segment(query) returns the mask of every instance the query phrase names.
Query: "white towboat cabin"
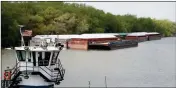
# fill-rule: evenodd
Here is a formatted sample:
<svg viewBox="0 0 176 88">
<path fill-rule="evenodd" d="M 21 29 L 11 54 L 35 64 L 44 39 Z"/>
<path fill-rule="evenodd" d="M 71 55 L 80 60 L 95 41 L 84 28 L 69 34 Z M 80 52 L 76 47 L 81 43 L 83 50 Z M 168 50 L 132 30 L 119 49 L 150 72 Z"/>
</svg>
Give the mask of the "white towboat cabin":
<svg viewBox="0 0 176 88">
<path fill-rule="evenodd" d="M 5 71 L 4 76 L 5 77 L 7 76 L 8 79 L 4 79 L 4 88 L 45 88 L 53 88 L 55 83 L 55 85 L 59 85 L 62 80 L 64 79 L 65 69 L 63 68 L 59 58 L 59 54 L 63 47 L 63 45 L 59 43 L 58 44 L 54 44 L 54 46 L 48 46 L 49 41 L 45 39 L 43 39 L 43 40 L 39 46 L 27 46 L 15 47 L 14 49 L 16 52 L 16 56 L 13 57 L 16 58 L 16 66 L 10 69 Z M 11 73 L 9 74 L 5 74 L 9 72 Z M 7 82 L 8 80 L 8 84 Z"/>
</svg>

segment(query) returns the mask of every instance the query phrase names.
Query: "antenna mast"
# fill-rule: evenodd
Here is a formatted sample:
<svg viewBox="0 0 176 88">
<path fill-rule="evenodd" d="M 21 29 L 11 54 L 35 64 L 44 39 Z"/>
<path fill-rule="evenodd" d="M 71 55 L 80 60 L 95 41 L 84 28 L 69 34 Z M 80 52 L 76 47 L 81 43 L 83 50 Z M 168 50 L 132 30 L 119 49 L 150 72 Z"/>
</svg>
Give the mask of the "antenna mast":
<svg viewBox="0 0 176 88">
<path fill-rule="evenodd" d="M 23 25 L 18 25 L 20 28 L 21 40 L 21 46 L 25 46 L 24 41 L 24 40 L 21 29 L 23 29 L 21 28 L 25 26 Z"/>
</svg>

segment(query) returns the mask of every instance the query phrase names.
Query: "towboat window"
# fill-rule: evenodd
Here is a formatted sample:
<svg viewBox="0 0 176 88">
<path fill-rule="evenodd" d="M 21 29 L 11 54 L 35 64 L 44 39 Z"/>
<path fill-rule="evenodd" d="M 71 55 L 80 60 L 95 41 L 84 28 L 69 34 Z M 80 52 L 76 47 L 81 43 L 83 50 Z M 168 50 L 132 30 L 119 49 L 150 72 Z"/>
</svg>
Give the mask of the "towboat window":
<svg viewBox="0 0 176 88">
<path fill-rule="evenodd" d="M 25 61 L 26 56 L 26 52 L 21 50 L 17 50 L 16 53 L 17 53 L 17 57 L 19 61 Z"/>
<path fill-rule="evenodd" d="M 42 60 L 42 52 L 38 52 L 38 59 L 41 60 Z"/>
<path fill-rule="evenodd" d="M 38 62 L 39 66 L 41 66 L 43 65 L 42 56 L 42 52 L 38 52 L 38 60 L 39 64 Z"/>
<path fill-rule="evenodd" d="M 31 62 L 31 52 L 27 52 L 29 53 L 28 56 L 29 54 L 28 58 L 28 62 Z"/>
<path fill-rule="evenodd" d="M 49 43 L 51 42 L 51 39 L 46 39 L 46 42 Z"/>
<path fill-rule="evenodd" d="M 39 52 L 38 55 L 39 55 L 38 60 L 39 62 L 39 66 L 48 66 L 51 53 L 49 52 Z"/>
<path fill-rule="evenodd" d="M 55 65 L 57 60 L 57 58 L 59 53 L 57 52 L 53 52 L 53 56 L 51 61 L 51 65 Z"/>
<path fill-rule="evenodd" d="M 35 52 L 32 52 L 33 59 L 33 63 L 35 67 L 36 65 L 36 56 Z"/>
</svg>

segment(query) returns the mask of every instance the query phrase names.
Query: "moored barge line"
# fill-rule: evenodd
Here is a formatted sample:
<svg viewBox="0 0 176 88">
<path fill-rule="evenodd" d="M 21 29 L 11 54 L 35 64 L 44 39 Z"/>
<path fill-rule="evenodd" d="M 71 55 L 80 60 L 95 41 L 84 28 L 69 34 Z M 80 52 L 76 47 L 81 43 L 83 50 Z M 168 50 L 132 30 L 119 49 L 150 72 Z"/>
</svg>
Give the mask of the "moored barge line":
<svg viewBox="0 0 176 88">
<path fill-rule="evenodd" d="M 128 40 L 135 41 L 140 43 L 141 42 L 155 40 L 161 39 L 161 34 L 160 34 L 156 32 L 134 32 L 132 33 L 95 33 L 89 34 L 73 35 L 36 35 L 33 39 L 32 37 L 32 42 L 36 42 L 36 43 L 41 40 L 37 40 L 37 38 L 42 38 L 40 37 L 47 38 L 51 38 L 53 43 L 63 42 L 66 49 L 70 49 L 87 50 L 96 47 L 100 49 L 102 47 L 103 47 L 108 44 L 101 45 L 104 43 L 110 43 L 114 41 L 124 40 Z M 126 47 L 124 48 L 129 47 L 137 46 L 137 44 L 133 44 L 125 45 L 127 44 L 122 45 L 117 43 L 118 44 L 108 45 L 108 46 L 116 49 L 121 48 L 119 47 L 120 45 L 123 49 L 124 46 Z M 118 47 L 116 48 L 113 47 Z M 96 44 L 98 45 L 95 45 Z"/>
</svg>

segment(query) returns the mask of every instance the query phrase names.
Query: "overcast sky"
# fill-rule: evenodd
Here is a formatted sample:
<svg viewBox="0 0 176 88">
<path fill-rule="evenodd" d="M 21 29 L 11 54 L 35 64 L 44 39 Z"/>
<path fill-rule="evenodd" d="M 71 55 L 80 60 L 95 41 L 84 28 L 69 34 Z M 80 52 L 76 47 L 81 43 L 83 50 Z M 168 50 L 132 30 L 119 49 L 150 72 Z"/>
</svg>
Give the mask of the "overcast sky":
<svg viewBox="0 0 176 88">
<path fill-rule="evenodd" d="M 73 2 L 76 3 L 86 3 L 84 4 L 92 6 L 98 9 L 104 10 L 104 12 L 109 12 L 113 14 L 119 14 L 121 15 L 129 13 L 130 14 L 136 15 L 138 17 L 149 17 L 159 19 L 166 19 L 176 22 L 176 2 Z"/>
</svg>

